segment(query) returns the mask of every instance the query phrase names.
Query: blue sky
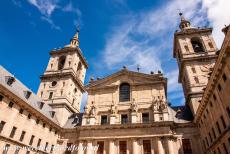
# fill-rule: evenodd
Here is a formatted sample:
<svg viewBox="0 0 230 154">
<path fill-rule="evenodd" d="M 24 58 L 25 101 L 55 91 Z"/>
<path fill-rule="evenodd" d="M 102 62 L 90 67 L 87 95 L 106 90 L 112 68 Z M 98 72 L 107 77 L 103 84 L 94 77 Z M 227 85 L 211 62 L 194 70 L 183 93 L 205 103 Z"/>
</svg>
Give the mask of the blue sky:
<svg viewBox="0 0 230 154">
<path fill-rule="evenodd" d="M 54 48 L 62 47 L 67 44 L 76 31 L 76 25 L 80 25 L 80 47 L 90 66 L 88 70 L 85 83 L 88 83 L 90 76 L 99 77 L 103 77 L 119 70 L 125 65 L 131 70 L 135 70 L 138 64 L 141 72 L 149 73 L 151 71 L 161 70 L 168 79 L 168 97 L 170 102 L 174 105 L 180 105 L 184 103 L 182 87 L 177 83 L 178 75 L 178 70 L 176 61 L 172 56 L 173 34 L 176 29 L 178 29 L 179 19 L 178 13 L 180 9 L 186 18 L 190 20 L 193 26 L 198 26 L 200 27 L 209 26 L 213 27 L 213 35 L 219 48 L 223 39 L 221 28 L 230 23 L 229 0 L 161 0 L 99 0 L 95 1 L 89 0 L 9 0 L 0 2 L 0 41 L 1 49 L 0 64 L 12 73 L 36 93 L 40 81 L 38 77 L 44 73 L 49 57 L 49 51 Z"/>
</svg>

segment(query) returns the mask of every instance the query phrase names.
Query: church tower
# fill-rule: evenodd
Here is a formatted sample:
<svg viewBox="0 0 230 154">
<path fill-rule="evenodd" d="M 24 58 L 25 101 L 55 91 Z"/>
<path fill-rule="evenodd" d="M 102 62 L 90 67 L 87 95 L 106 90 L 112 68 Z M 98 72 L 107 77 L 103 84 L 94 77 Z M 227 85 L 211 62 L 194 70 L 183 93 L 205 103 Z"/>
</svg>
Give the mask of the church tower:
<svg viewBox="0 0 230 154">
<path fill-rule="evenodd" d="M 215 63 L 217 57 L 216 53 L 218 49 L 217 48 L 214 40 L 212 36 L 212 28 L 200 28 L 192 27 L 189 21 L 185 19 L 182 13 L 179 13 L 181 19 L 179 27 L 180 27 L 180 30 L 174 33 L 174 40 L 173 55 L 177 60 L 178 65 L 179 69 L 179 80 L 178 78 L 179 83 L 182 83 L 185 99 L 187 104 L 189 105 L 193 115 L 195 115 L 201 99 L 205 88 L 209 79 L 209 76 Z"/>
<path fill-rule="evenodd" d="M 41 77 L 41 82 L 38 91 L 37 95 L 42 98 L 43 102 L 49 104 L 53 108 L 56 113 L 59 123 L 63 126 L 71 114 L 80 112 L 81 101 L 83 92 L 85 91 L 83 83 L 84 83 L 85 76 L 88 65 L 79 47 L 79 42 L 78 37 L 79 31 L 79 29 L 71 40 L 69 45 L 67 45 L 63 48 L 55 49 L 50 52 L 50 59 L 45 72 Z"/>
</svg>

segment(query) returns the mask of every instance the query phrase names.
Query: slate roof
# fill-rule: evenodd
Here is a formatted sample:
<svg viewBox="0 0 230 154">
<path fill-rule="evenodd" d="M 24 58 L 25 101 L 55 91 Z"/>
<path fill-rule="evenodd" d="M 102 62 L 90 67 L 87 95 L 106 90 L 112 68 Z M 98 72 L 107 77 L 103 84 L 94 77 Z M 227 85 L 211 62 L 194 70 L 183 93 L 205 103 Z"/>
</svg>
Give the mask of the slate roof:
<svg viewBox="0 0 230 154">
<path fill-rule="evenodd" d="M 63 127 L 66 128 L 75 128 L 77 126 L 81 126 L 82 122 L 82 119 L 83 113 L 73 113 L 72 115 L 68 117 L 68 119 L 66 123 Z"/>
<path fill-rule="evenodd" d="M 194 118 L 191 111 L 189 106 L 187 105 L 183 106 L 174 106 L 168 107 L 173 111 L 172 116 L 174 117 L 174 121 L 176 122 L 189 121 L 193 121 L 193 117 Z"/>
<path fill-rule="evenodd" d="M 42 114 L 50 120 L 56 124 L 59 125 L 55 114 L 53 118 L 52 115 L 53 109 L 47 104 L 45 102 L 41 110 L 40 107 L 40 105 L 42 101 L 42 99 L 40 98 L 35 94 L 28 88 L 22 83 L 17 79 L 9 72 L 4 68 L 0 65 L 0 85 L 4 87 L 17 96 L 30 106 L 34 108 L 36 110 Z M 7 82 L 6 83 L 8 77 L 14 77 L 15 79 L 15 81 L 11 84 L 13 85 L 8 85 Z M 28 99 L 26 99 L 25 94 L 26 91 L 30 91 L 31 93 Z"/>
</svg>

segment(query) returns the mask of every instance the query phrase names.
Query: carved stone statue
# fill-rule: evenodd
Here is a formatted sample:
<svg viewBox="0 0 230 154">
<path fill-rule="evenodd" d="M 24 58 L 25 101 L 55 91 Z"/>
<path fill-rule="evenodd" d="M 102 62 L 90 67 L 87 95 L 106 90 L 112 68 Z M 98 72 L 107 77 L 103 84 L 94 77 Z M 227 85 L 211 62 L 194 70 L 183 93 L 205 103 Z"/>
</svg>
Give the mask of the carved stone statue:
<svg viewBox="0 0 230 154">
<path fill-rule="evenodd" d="M 137 112 L 138 109 L 137 104 L 135 101 L 135 99 L 133 99 L 133 101 L 131 103 L 131 111 L 133 112 Z"/>
<path fill-rule="evenodd" d="M 111 107 L 111 114 L 115 114 L 116 112 L 116 107 L 114 103 L 115 102 L 112 102 Z"/>
<path fill-rule="evenodd" d="M 87 116 L 89 113 L 89 105 L 87 104 L 84 108 L 84 112 Z"/>
<path fill-rule="evenodd" d="M 89 115 L 94 116 L 95 114 L 95 107 L 96 106 L 92 105 L 90 110 Z"/>
</svg>

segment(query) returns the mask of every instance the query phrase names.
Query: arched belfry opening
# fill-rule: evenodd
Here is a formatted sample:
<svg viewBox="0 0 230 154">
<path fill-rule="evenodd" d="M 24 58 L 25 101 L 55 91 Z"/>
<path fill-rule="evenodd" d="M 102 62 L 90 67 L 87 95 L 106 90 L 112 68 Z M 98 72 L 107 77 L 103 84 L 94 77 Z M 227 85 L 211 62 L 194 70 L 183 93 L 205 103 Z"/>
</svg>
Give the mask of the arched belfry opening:
<svg viewBox="0 0 230 154">
<path fill-rule="evenodd" d="M 61 56 L 58 61 L 58 70 L 62 70 L 64 67 L 66 59 L 66 56 Z"/>
<path fill-rule="evenodd" d="M 130 85 L 127 83 L 122 83 L 119 88 L 119 101 L 121 102 L 130 101 Z"/>
<path fill-rule="evenodd" d="M 192 38 L 191 41 L 194 52 L 197 53 L 204 52 L 204 48 L 200 39 L 198 38 Z"/>
</svg>

